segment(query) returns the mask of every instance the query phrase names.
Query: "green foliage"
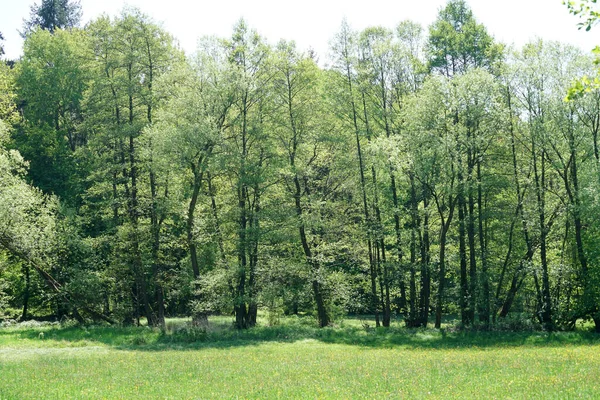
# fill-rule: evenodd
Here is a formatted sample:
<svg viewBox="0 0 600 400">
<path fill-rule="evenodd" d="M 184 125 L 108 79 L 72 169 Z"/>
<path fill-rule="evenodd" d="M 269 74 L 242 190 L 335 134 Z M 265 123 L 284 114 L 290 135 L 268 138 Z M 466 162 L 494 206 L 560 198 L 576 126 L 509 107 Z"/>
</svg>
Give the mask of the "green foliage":
<svg viewBox="0 0 600 400">
<path fill-rule="evenodd" d="M 586 31 L 590 31 L 593 26 L 597 24 L 600 14 L 596 7 L 597 0 L 587 0 L 577 1 L 570 0 L 562 2 L 568 7 L 569 12 L 583 20 L 578 25 L 581 30 L 584 26 Z M 585 75 L 573 81 L 565 99 L 568 101 L 577 99 L 588 93 L 596 91 L 600 88 L 600 79 L 598 76 L 598 70 L 596 70 L 596 76 L 592 77 Z M 600 46 L 596 46 L 592 51 L 595 57 L 594 62 L 597 66 L 600 62 Z"/>
<path fill-rule="evenodd" d="M 482 68 L 491 69 L 501 57 L 501 47 L 494 43 L 492 38 L 482 24 L 478 24 L 465 0 L 451 0 L 440 10 L 438 18 L 430 27 L 427 49 L 430 68 L 448 76 L 464 73 L 471 68 Z"/>
<path fill-rule="evenodd" d="M 37 189 L 27 184 L 24 178 L 27 168 L 27 164 L 18 151 L 5 149 L 8 138 L 8 130 L 6 124 L 0 120 L 0 241 L 2 247 L 27 262 L 33 262 L 45 266 L 53 265 L 56 237 L 55 233 L 56 225 L 55 215 L 57 211 L 57 198 L 45 196 Z"/>
<path fill-rule="evenodd" d="M 6 123 L 10 125 L 16 123 L 18 120 L 18 114 L 16 111 L 16 92 L 15 71 L 3 62 L 0 62 L 0 118 Z"/>
<path fill-rule="evenodd" d="M 66 29 L 76 27 L 80 22 L 82 14 L 81 6 L 79 0 L 41 0 L 41 4 L 32 4 L 30 10 L 30 19 L 24 20 L 23 29 L 21 35 L 25 38 L 33 31 L 38 28 L 54 33 L 58 29 Z"/>
<path fill-rule="evenodd" d="M 586 0 L 578 1 L 571 0 L 562 2 L 567 6 L 570 13 L 579 17 L 584 20 L 578 24 L 580 29 L 585 28 L 586 31 L 589 31 L 597 22 L 600 16 L 600 12 L 596 8 L 597 0 Z"/>
<path fill-rule="evenodd" d="M 315 315 L 321 325 L 337 324 L 348 313 L 376 312 L 380 324 L 392 326 L 401 314 L 410 325 L 427 326 L 433 307 L 439 324 L 444 314 L 460 311 L 465 327 L 498 329 L 554 327 L 572 329 L 577 318 L 595 319 L 600 328 L 597 282 L 599 256 L 596 250 L 600 151 L 598 143 L 600 106 L 594 78 L 583 79 L 571 90 L 568 104 L 562 101 L 571 83 L 577 76 L 593 76 L 593 60 L 570 47 L 537 41 L 511 52 L 496 44 L 463 0 L 451 0 L 426 33 L 414 22 L 404 21 L 393 30 L 372 26 L 355 33 L 345 21 L 332 44 L 332 66 L 320 67 L 311 52 L 302 53 L 293 42 L 269 43 L 240 19 L 229 38 L 202 38 L 197 53 L 186 59 L 169 33 L 137 9 L 127 8 L 117 17 L 102 16 L 81 29 L 33 28 L 26 36 L 23 59 L 13 68 L 0 64 L 0 141 L 0 230 L 3 244 L 0 301 L 16 316 L 18 308 L 36 316 L 142 323 L 168 330 L 164 316 L 234 314 L 237 328 L 251 328 L 265 311 L 271 329 L 244 334 L 227 332 L 228 337 L 290 337 L 294 328 L 314 339 L 339 338 L 334 330 L 317 333 L 314 322 L 287 327 L 285 315 Z M 211 340 L 213 332 L 189 329 L 168 340 Z M 129 343 L 142 346 L 163 343 L 152 332 Z M 41 6 L 61 7 L 76 16 L 77 3 L 44 1 Z M 372 331 L 357 329 L 345 340 L 369 342 Z M 379 344 L 395 341 L 384 335 Z"/>
<path fill-rule="evenodd" d="M 231 313 L 231 303 L 228 283 L 232 277 L 226 275 L 226 271 L 222 269 L 216 269 L 214 270 L 205 272 L 199 280 L 193 283 L 194 291 L 194 298 L 191 303 L 191 310 L 193 314 L 222 314 L 226 315 Z"/>
<path fill-rule="evenodd" d="M 9 305 L 10 300 L 12 300 L 12 296 L 9 295 L 10 283 L 7 279 L 9 266 L 8 259 L 5 252 L 1 252 L 0 255 L 0 321 L 9 315 L 7 312 Z"/>
<path fill-rule="evenodd" d="M 83 95 L 89 81 L 89 72 L 85 59 L 86 36 L 79 30 L 64 31 L 60 29 L 52 34 L 45 30 L 37 29 L 27 36 L 24 46 L 24 54 L 17 68 L 18 96 L 23 105 L 23 115 L 26 121 L 17 128 L 14 135 L 14 144 L 30 162 L 30 171 L 29 176 L 33 184 L 47 193 L 55 194 L 71 206 L 77 205 L 84 188 L 84 181 L 87 171 L 81 167 L 73 151 L 86 144 L 88 138 L 81 128 L 83 116 L 81 105 Z"/>
</svg>

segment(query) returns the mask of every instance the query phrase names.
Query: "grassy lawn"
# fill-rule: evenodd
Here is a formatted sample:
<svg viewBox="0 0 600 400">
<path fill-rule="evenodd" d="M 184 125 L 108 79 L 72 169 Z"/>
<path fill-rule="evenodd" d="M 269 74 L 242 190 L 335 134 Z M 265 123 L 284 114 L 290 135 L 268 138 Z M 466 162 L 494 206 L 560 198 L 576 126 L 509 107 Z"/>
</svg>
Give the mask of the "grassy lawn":
<svg viewBox="0 0 600 400">
<path fill-rule="evenodd" d="M 245 332 L 231 331 L 228 319 L 214 318 L 209 333 L 201 334 L 181 328 L 185 321 L 170 321 L 167 335 L 147 328 L 75 327 L 13 327 L 0 329 L 0 399 L 125 398 L 189 399 L 198 398 L 559 398 L 600 398 L 600 337 L 583 332 L 549 334 L 536 332 L 522 333 L 441 332 L 434 330 L 407 330 L 397 326 L 387 330 L 362 327 L 363 321 L 350 319 L 341 326 L 319 330 L 311 322 L 300 319 L 286 319 L 277 327 L 261 327 Z"/>
</svg>

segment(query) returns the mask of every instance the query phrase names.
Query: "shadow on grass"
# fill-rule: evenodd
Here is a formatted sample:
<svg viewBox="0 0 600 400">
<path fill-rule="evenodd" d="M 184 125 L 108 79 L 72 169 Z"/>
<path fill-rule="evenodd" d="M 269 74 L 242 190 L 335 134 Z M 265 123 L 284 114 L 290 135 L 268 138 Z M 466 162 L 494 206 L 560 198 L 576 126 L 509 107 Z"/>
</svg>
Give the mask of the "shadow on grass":
<svg viewBox="0 0 600 400">
<path fill-rule="evenodd" d="M 105 326 L 71 327 L 8 328 L 0 329 L 0 344 L 10 347 L 12 343 L 22 340 L 39 340 L 48 341 L 48 347 L 103 345 L 120 350 L 152 351 L 175 350 L 199 350 L 209 348 L 229 348 L 260 345 L 266 343 L 290 343 L 312 340 L 323 343 L 345 345 L 376 349 L 455 349 L 529 347 L 557 347 L 569 345 L 600 345 L 600 335 L 582 331 L 549 333 L 543 332 L 509 332 L 453 331 L 430 329 L 407 329 L 399 325 L 388 328 L 370 328 L 358 324 L 356 319 L 350 324 L 319 329 L 311 318 L 291 318 L 283 320 L 282 324 L 272 327 L 260 326 L 244 331 L 234 330 L 229 323 L 222 319 L 216 323 L 212 323 L 207 331 L 193 329 L 183 324 L 168 327 L 167 333 L 145 327 L 119 327 Z"/>
</svg>

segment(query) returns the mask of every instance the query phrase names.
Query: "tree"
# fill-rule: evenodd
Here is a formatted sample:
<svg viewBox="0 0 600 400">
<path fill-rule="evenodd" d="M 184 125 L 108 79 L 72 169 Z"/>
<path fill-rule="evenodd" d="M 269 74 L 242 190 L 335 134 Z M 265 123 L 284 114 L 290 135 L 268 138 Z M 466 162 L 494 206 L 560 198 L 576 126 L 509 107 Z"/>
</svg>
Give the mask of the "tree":
<svg viewBox="0 0 600 400">
<path fill-rule="evenodd" d="M 45 192 L 56 194 L 66 203 L 73 207 L 78 206 L 83 189 L 85 171 L 78 166 L 75 150 L 86 144 L 87 136 L 81 126 L 83 121 L 82 99 L 89 82 L 89 75 L 84 56 L 86 40 L 84 33 L 79 30 L 66 31 L 59 30 L 53 35 L 44 30 L 38 30 L 28 35 L 24 44 L 24 53 L 21 61 L 16 68 L 17 72 L 18 94 L 25 122 L 14 134 L 14 140 L 24 157 L 31 162 L 29 175 L 36 186 Z"/>
<path fill-rule="evenodd" d="M 391 31 L 378 27 L 366 28 L 360 35 L 359 46 L 359 79 L 362 83 L 361 92 L 364 120 L 367 139 L 369 143 L 380 137 L 388 139 L 396 133 L 395 114 L 393 108 L 394 100 L 400 101 L 403 93 L 399 90 L 399 98 L 394 99 L 395 90 L 405 83 L 397 80 L 403 76 L 398 72 L 404 70 L 403 59 L 398 54 L 398 49 L 392 43 L 393 35 Z M 380 292 L 383 314 L 383 326 L 389 327 L 391 315 L 390 292 L 390 277 L 392 273 L 386 252 L 386 242 L 381 210 L 379 188 L 377 187 L 378 175 L 374 165 L 371 165 L 371 179 L 373 187 L 373 208 L 374 218 L 372 226 L 375 243 L 375 251 L 373 255 L 376 261 L 375 266 L 380 282 Z M 392 195 L 394 215 L 396 266 L 400 265 L 402 261 L 402 250 L 400 226 L 400 215 L 396 177 L 393 166 L 389 165 L 390 190 Z"/>
<path fill-rule="evenodd" d="M 454 87 L 449 79 L 441 77 L 431 77 L 424 85 L 422 89 L 407 100 L 405 110 L 406 120 L 410 121 L 404 129 L 412 134 L 406 139 L 410 156 L 409 165 L 412 175 L 416 177 L 433 199 L 440 220 L 438 268 L 439 268 L 438 291 L 436 298 L 436 308 L 435 327 L 440 329 L 442 312 L 446 295 L 445 290 L 447 283 L 446 258 L 446 249 L 448 233 L 455 213 L 457 198 L 456 192 L 457 174 L 458 167 L 456 157 L 454 143 L 456 139 L 456 126 L 453 122 L 453 103 L 455 94 Z M 423 314 L 417 323 L 422 324 Z"/>
<path fill-rule="evenodd" d="M 53 251 L 56 247 L 57 241 L 55 236 L 57 204 L 56 198 L 45 196 L 38 190 L 26 183 L 24 176 L 28 165 L 17 150 L 7 150 L 6 145 L 9 139 L 8 128 L 4 121 L 0 120 L 0 210 L 1 222 L 0 247 L 24 262 L 30 264 L 43 275 L 54 263 Z M 48 277 L 48 282 L 52 288 L 53 283 Z"/>
<path fill-rule="evenodd" d="M 86 27 L 90 38 L 89 54 L 95 62 L 91 66 L 93 80 L 84 102 L 86 106 L 85 123 L 86 130 L 95 133 L 89 138 L 93 156 L 90 161 L 95 168 L 93 184 L 86 194 L 86 206 L 110 212 L 93 222 L 101 230 L 93 234 L 116 234 L 120 239 L 111 244 L 114 258 L 109 262 L 123 277 L 119 283 L 122 297 L 132 299 L 130 308 L 119 302 L 123 319 L 127 322 L 138 321 L 142 314 L 154 325 L 163 325 L 164 315 L 161 281 L 158 277 L 160 270 L 160 250 L 163 216 L 159 204 L 169 196 L 169 174 L 160 175 L 154 160 L 155 147 L 144 129 L 153 123 L 155 109 L 163 99 L 156 90 L 155 81 L 182 57 L 174 47 L 171 36 L 138 10 L 126 9 L 119 18 L 112 20 L 103 16 Z"/>
<path fill-rule="evenodd" d="M 327 221 L 323 221 L 324 217 L 319 217 L 320 207 L 311 204 L 321 197 L 323 203 L 328 200 L 319 190 L 318 180 L 323 178 L 318 169 L 330 169 L 326 159 L 322 160 L 327 147 L 327 136 L 319 137 L 319 131 L 324 130 L 320 124 L 324 119 L 323 110 L 320 101 L 321 97 L 320 88 L 321 78 L 317 66 L 311 58 L 299 54 L 294 43 L 280 42 L 277 47 L 274 80 L 275 101 L 278 106 L 276 113 L 276 124 L 280 127 L 278 135 L 290 168 L 286 174 L 286 185 L 294 200 L 294 207 L 297 220 L 294 224 L 298 226 L 301 247 L 311 270 L 311 282 L 320 327 L 329 325 L 331 318 L 326 302 L 325 289 L 326 283 L 323 263 L 325 243 L 321 242 Z M 310 220 L 319 221 L 313 224 Z"/>
<path fill-rule="evenodd" d="M 600 16 L 600 11 L 597 9 L 596 0 L 582 0 L 577 2 L 573 0 L 564 0 L 563 4 L 567 5 L 569 12 L 578 17 L 583 21 L 578 24 L 580 29 L 585 28 L 586 31 L 590 31 L 592 27 L 596 25 Z M 595 69 L 595 77 L 590 74 L 586 74 L 576 80 L 569 89 L 566 98 L 568 100 L 573 100 L 584 95 L 600 88 L 600 70 Z M 595 63 L 597 67 L 600 63 L 600 46 L 596 46 L 592 51 L 595 56 Z"/>
<path fill-rule="evenodd" d="M 272 152 L 271 137 L 264 124 L 267 110 L 267 83 L 271 80 L 272 74 L 269 64 L 270 49 L 257 32 L 249 28 L 244 20 L 240 20 L 235 26 L 231 39 L 226 42 L 228 60 L 232 69 L 234 101 L 228 120 L 230 139 L 224 142 L 223 151 L 229 158 L 230 167 L 227 172 L 230 176 L 237 203 L 236 217 L 237 221 L 237 275 L 234 280 L 234 310 L 236 318 L 236 325 L 240 330 L 255 326 L 257 311 L 257 270 L 259 259 L 259 245 L 262 234 L 260 223 L 262 214 L 261 203 L 263 194 L 269 185 L 267 174 Z"/>
<path fill-rule="evenodd" d="M 592 60 L 566 46 L 536 42 L 505 55 L 462 0 L 451 0 L 440 12 L 425 41 L 418 25 L 405 20 L 393 30 L 373 26 L 356 33 L 344 22 L 332 45 L 333 66 L 320 69 L 311 52 L 303 53 L 287 40 L 272 47 L 242 20 L 237 23 L 230 38 L 203 38 L 196 54 L 185 59 L 169 34 L 140 11 L 128 8 L 115 18 L 103 16 L 80 29 L 34 27 L 27 32 L 22 60 L 12 67 L 0 62 L 0 268 L 7 273 L 0 284 L 0 304 L 22 309 L 23 319 L 41 313 L 133 323 L 165 327 L 166 315 L 191 315 L 194 325 L 205 325 L 211 313 L 231 314 L 237 329 L 253 328 L 262 309 L 273 325 L 281 313 L 313 314 L 321 327 L 328 325 L 342 312 L 374 315 L 375 326 L 391 326 L 394 311 L 403 315 L 406 327 L 427 327 L 433 310 L 438 329 L 445 313 L 461 313 L 462 326 L 487 329 L 518 313 L 548 329 L 573 327 L 577 318 L 594 319 L 600 331 L 598 224 L 600 168 L 600 93 L 594 88 L 566 103 L 562 98 L 571 78 L 594 72 Z M 75 2 L 42 2 L 46 6 L 70 8 Z"/>
<path fill-rule="evenodd" d="M 194 289 L 197 293 L 201 289 L 198 285 L 203 271 L 199 261 L 197 211 L 200 207 L 201 195 L 208 194 L 211 198 L 211 205 L 214 221 L 212 226 L 216 231 L 220 259 L 228 271 L 228 265 L 212 187 L 211 166 L 214 165 L 213 156 L 216 147 L 222 144 L 227 115 L 234 101 L 228 66 L 222 43 L 205 39 L 201 44 L 196 55 L 191 61 L 191 65 L 183 64 L 162 79 L 170 98 L 158 112 L 158 123 L 152 128 L 153 138 L 163 151 L 156 155 L 175 161 L 175 165 L 191 173 L 188 185 L 191 190 L 187 211 L 186 232 L 192 273 L 196 283 Z M 205 325 L 208 311 L 219 311 L 199 307 L 193 314 L 193 320 L 196 325 Z M 195 303 L 202 303 L 207 300 L 196 295 Z M 177 85 L 170 86 L 172 82 L 177 82 Z"/>
<path fill-rule="evenodd" d="M 70 29 L 78 26 L 80 22 L 82 13 L 81 6 L 79 0 L 42 0 L 38 6 L 35 2 L 31 7 L 29 19 L 23 21 L 23 30 L 20 35 L 25 38 L 38 27 L 43 30 L 53 33 L 58 29 Z"/>
<path fill-rule="evenodd" d="M 476 243 L 476 235 L 479 234 L 480 244 L 480 263 L 483 270 L 487 268 L 485 258 L 485 242 L 483 238 L 483 231 L 481 192 L 481 164 L 483 155 L 480 138 L 478 132 L 479 126 L 477 120 L 473 120 L 471 111 L 484 105 L 475 103 L 475 108 L 471 108 L 471 99 L 465 98 L 464 106 L 467 112 L 461 115 L 460 107 L 455 110 L 455 124 L 463 124 L 465 137 L 457 141 L 457 150 L 458 164 L 462 166 L 457 172 L 459 193 L 457 198 L 461 272 L 461 301 L 468 301 L 468 306 L 463 307 L 463 324 L 468 325 L 473 323 L 478 302 L 479 291 Z M 440 12 L 438 18 L 430 27 L 427 49 L 430 69 L 448 77 L 464 75 L 470 70 L 483 69 L 493 72 L 495 66 L 502 56 L 502 47 L 495 44 L 483 25 L 477 23 L 471 10 L 464 0 L 451 0 Z M 488 299 L 489 291 L 484 279 L 482 289 L 484 307 L 488 312 L 479 313 L 481 318 L 487 320 L 484 314 L 489 315 Z M 468 261 L 468 278 L 465 270 Z"/>
<path fill-rule="evenodd" d="M 372 221 L 372 211 L 368 200 L 366 175 L 368 171 L 364 150 L 364 129 L 361 125 L 360 112 L 358 96 L 359 91 L 357 77 L 358 50 L 356 33 L 352 31 L 346 21 L 344 21 L 334 43 L 332 49 L 335 55 L 334 71 L 338 73 L 338 84 L 341 88 L 340 91 L 343 104 L 338 105 L 341 109 L 340 113 L 347 121 L 351 121 L 350 129 L 354 132 L 358 162 L 358 171 L 364 216 L 363 222 L 366 239 L 369 264 L 369 271 L 371 287 L 370 300 L 371 310 L 375 315 L 376 323 L 379 327 L 379 301 L 376 286 L 376 261 L 373 254 L 374 245 L 371 231 Z"/>
<path fill-rule="evenodd" d="M 111 323 L 115 321 L 95 310 L 93 304 L 87 303 L 52 276 L 51 272 L 59 261 L 59 253 L 63 239 L 59 232 L 58 209 L 58 198 L 46 195 L 26 182 L 25 175 L 27 168 L 27 163 L 16 150 L 7 150 L 6 145 L 9 139 L 8 127 L 0 118 L 0 248 L 27 265 L 26 271 L 32 270 L 36 271 L 48 288 L 58 299 L 71 305 L 74 315 L 81 319 L 80 315 L 78 310 L 86 311 L 95 318 L 102 319 Z M 23 317 L 27 317 L 27 313 L 25 308 Z"/>
<path fill-rule="evenodd" d="M 0 63 L 0 118 L 7 124 L 11 125 L 15 123 L 20 119 L 17 111 L 16 102 L 17 97 L 16 88 L 17 83 L 16 82 L 15 70 L 10 68 L 9 66 L 4 63 Z"/>
<path fill-rule="evenodd" d="M 480 68 L 491 69 L 501 57 L 501 47 L 495 44 L 493 39 L 482 24 L 477 23 L 472 11 L 468 6 L 465 0 L 450 0 L 444 8 L 440 9 L 438 17 L 429 29 L 429 36 L 426 48 L 427 50 L 430 69 L 448 76 L 465 73 L 469 68 Z"/>
<path fill-rule="evenodd" d="M 70 31 L 60 30 L 52 34 L 46 31 L 37 31 L 27 36 L 24 46 L 24 53 L 21 61 L 18 80 L 20 90 L 19 95 L 25 103 L 24 110 L 24 115 L 27 120 L 36 125 L 41 126 L 45 125 L 55 130 L 59 136 L 64 137 L 71 151 L 75 151 L 77 147 L 85 144 L 86 139 L 77 128 L 82 119 L 81 102 L 83 94 L 87 87 L 88 76 L 84 56 L 86 38 L 82 31 Z"/>
</svg>

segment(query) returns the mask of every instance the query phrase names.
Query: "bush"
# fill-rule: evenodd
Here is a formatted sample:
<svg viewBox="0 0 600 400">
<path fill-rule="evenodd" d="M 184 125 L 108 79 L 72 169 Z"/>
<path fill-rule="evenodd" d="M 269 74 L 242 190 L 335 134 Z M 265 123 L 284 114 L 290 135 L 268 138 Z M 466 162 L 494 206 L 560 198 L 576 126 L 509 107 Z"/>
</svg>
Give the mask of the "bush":
<svg viewBox="0 0 600 400">
<path fill-rule="evenodd" d="M 498 319 L 496 323 L 493 327 L 493 329 L 499 331 L 522 332 L 526 332 L 537 331 L 541 330 L 541 325 L 536 321 L 535 321 L 531 315 L 524 313 L 512 313 L 503 318 Z"/>
</svg>

